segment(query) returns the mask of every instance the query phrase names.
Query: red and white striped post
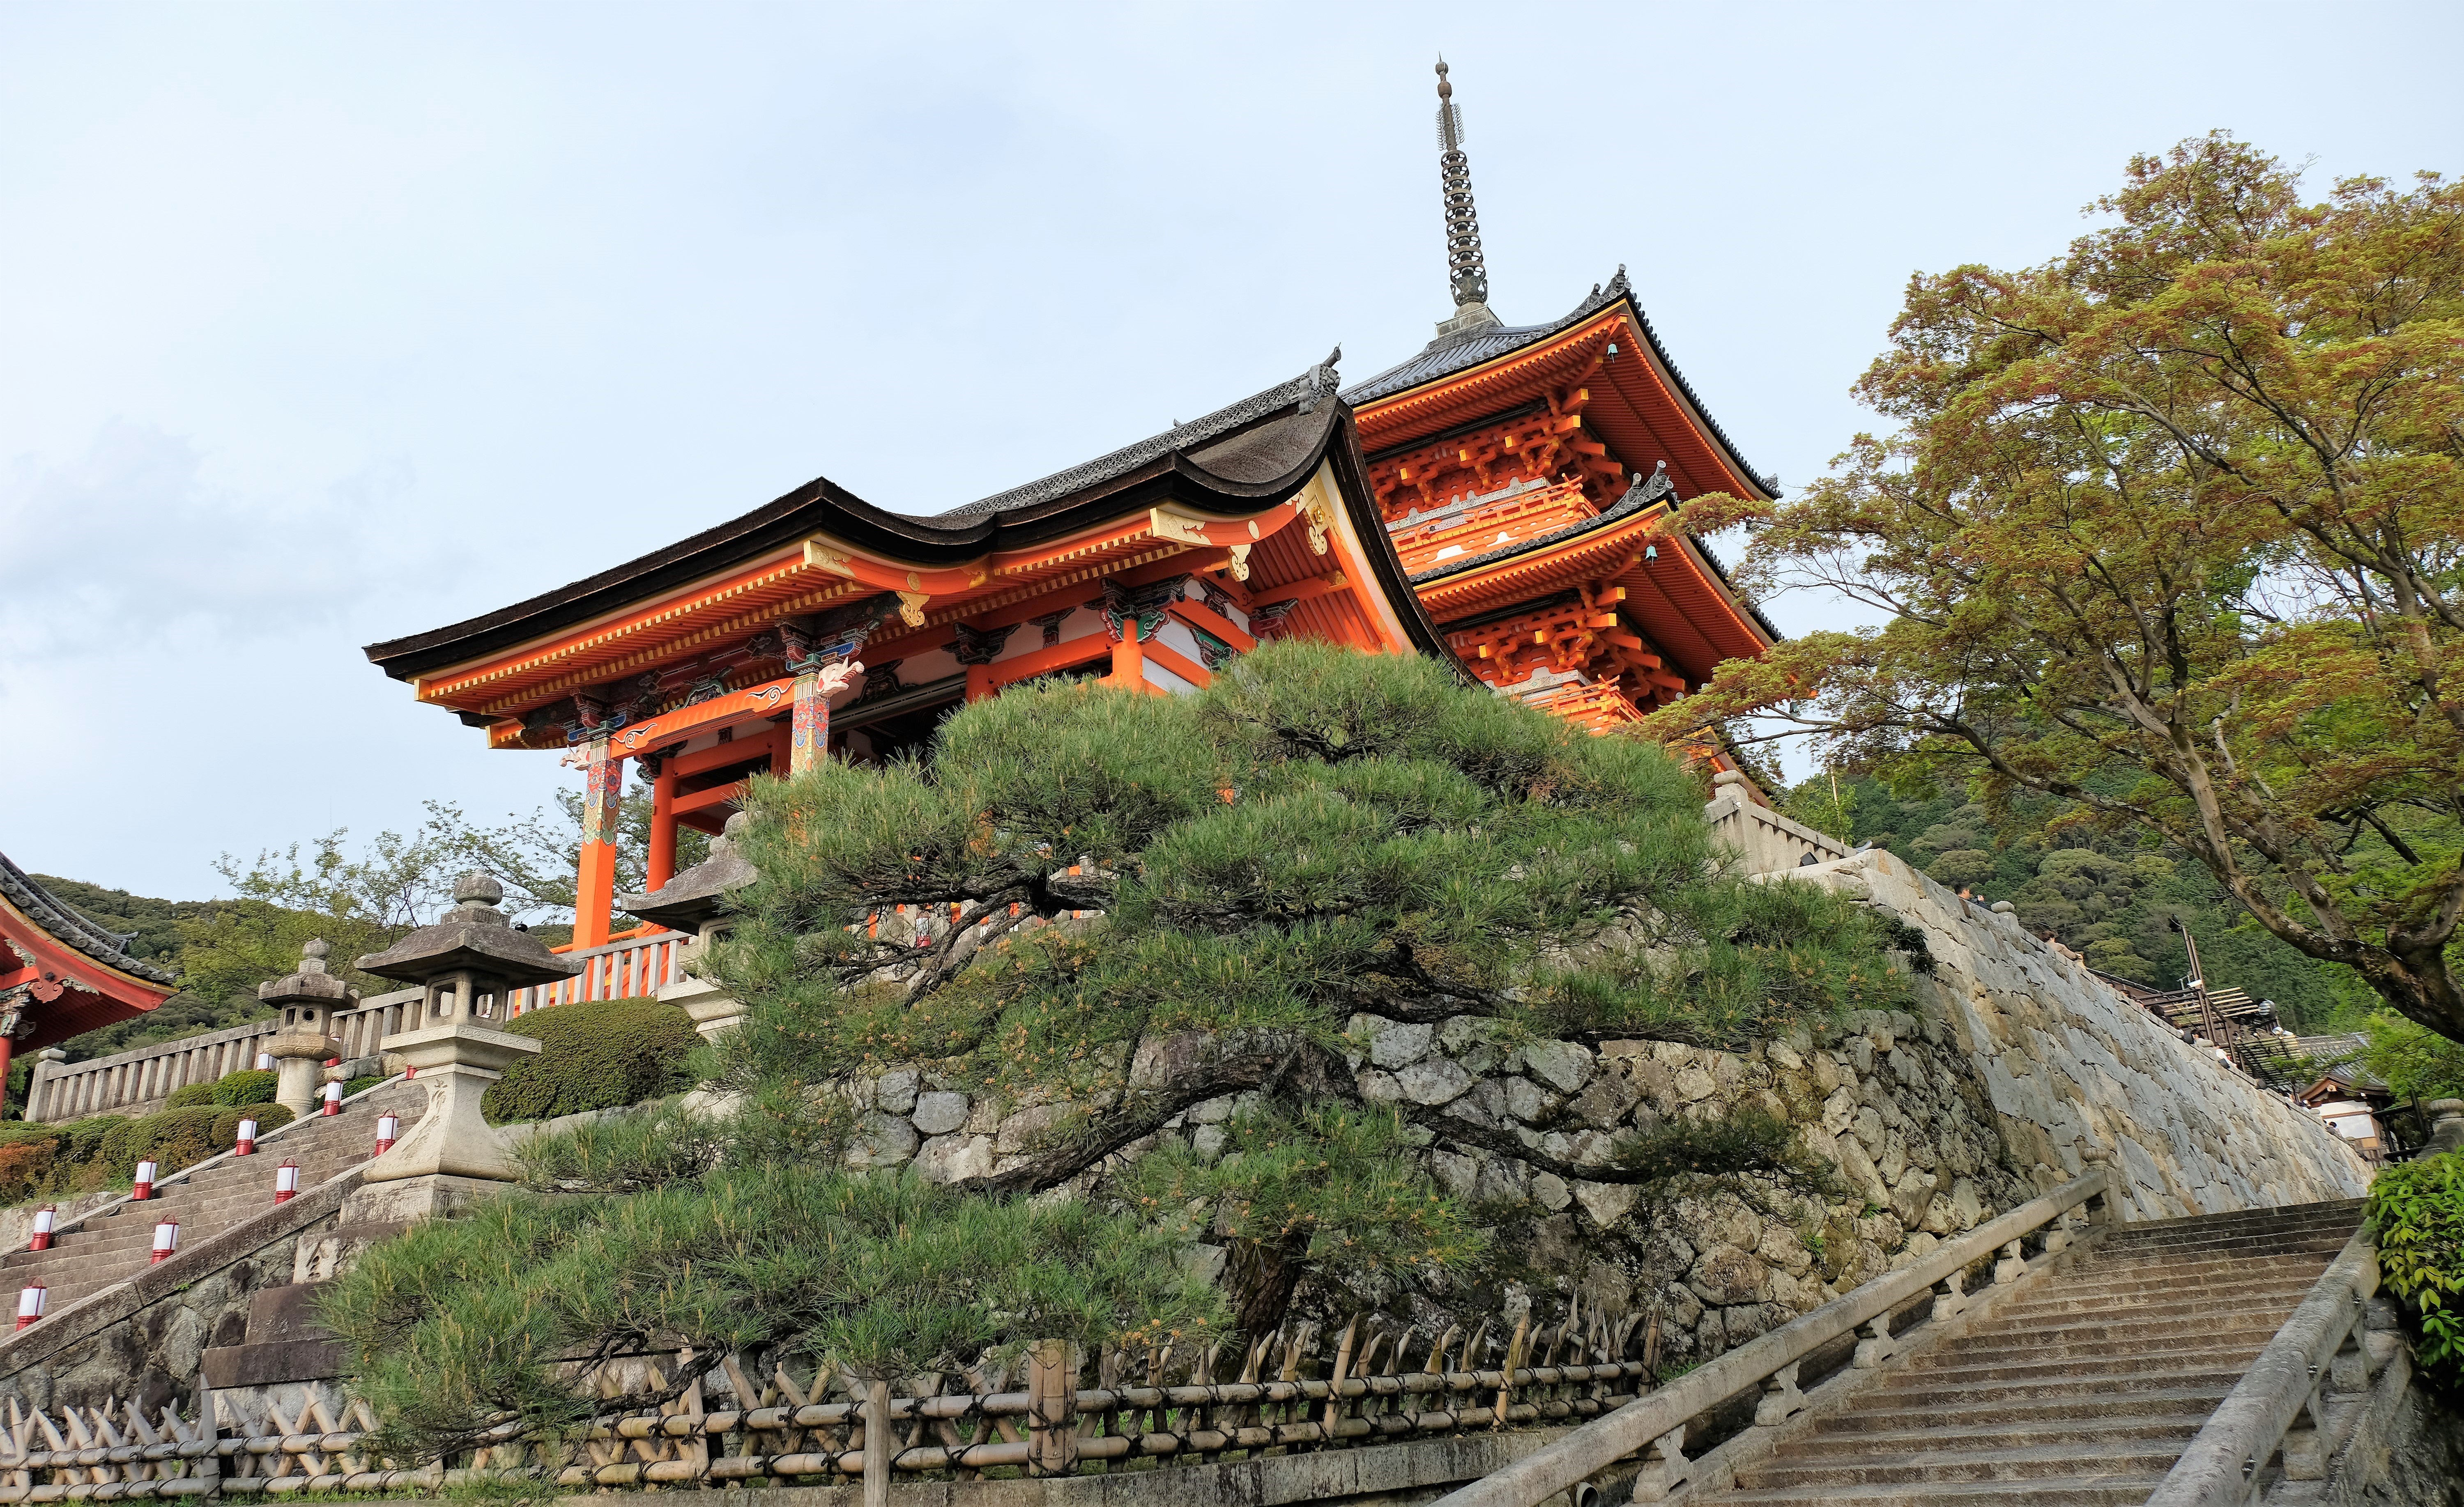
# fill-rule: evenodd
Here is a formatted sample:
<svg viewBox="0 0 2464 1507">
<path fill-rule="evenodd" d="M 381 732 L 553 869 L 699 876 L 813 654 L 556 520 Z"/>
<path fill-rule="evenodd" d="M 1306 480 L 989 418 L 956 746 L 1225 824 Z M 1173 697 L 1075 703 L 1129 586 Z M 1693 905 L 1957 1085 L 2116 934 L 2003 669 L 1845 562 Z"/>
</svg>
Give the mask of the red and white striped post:
<svg viewBox="0 0 2464 1507">
<path fill-rule="evenodd" d="M 47 1287 L 38 1280 L 21 1289 L 15 1328 L 21 1330 L 31 1325 L 43 1316 L 47 1298 Z"/>
<path fill-rule="evenodd" d="M 294 1159 L 287 1158 L 276 1169 L 275 1203 L 281 1204 L 295 1197 L 298 1189 L 298 1167 Z"/>
<path fill-rule="evenodd" d="M 150 1200 L 158 1170 L 157 1163 L 150 1159 L 139 1161 L 136 1168 L 131 1197 L 136 1200 Z"/>
<path fill-rule="evenodd" d="M 166 1219 L 158 1223 L 154 1230 L 150 1263 L 159 1263 L 170 1257 L 177 1250 L 179 1226 L 176 1219 Z"/>
<path fill-rule="evenodd" d="M 377 1135 L 372 1155 L 381 1156 L 392 1148 L 399 1137 L 399 1116 L 388 1113 L 381 1116 L 378 1123 Z"/>
<path fill-rule="evenodd" d="M 324 1088 L 321 1114 L 325 1116 L 339 1116 L 341 1112 L 341 1103 L 344 1086 L 340 1081 L 326 1082 Z"/>
<path fill-rule="evenodd" d="M 47 1204 L 35 1211 L 29 1249 L 33 1251 L 46 1251 L 52 1246 L 56 1214 L 55 1205 Z"/>
<path fill-rule="evenodd" d="M 234 1154 L 243 1156 L 254 1154 L 256 1138 L 258 1133 L 258 1122 L 252 1117 L 243 1119 L 237 1124 L 234 1150 Z"/>
</svg>

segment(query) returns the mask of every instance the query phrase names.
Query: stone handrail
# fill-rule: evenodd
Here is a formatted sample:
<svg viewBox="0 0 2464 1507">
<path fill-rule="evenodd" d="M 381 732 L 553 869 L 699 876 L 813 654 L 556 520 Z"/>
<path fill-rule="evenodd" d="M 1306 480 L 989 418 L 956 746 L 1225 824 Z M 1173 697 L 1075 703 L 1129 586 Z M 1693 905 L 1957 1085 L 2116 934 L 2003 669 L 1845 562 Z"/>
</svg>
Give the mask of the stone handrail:
<svg viewBox="0 0 2464 1507">
<path fill-rule="evenodd" d="M 2051 1192 L 1948 1242 L 1907 1268 L 1878 1278 L 1702 1365 L 1662 1387 L 1575 1430 L 1555 1444 L 1440 1499 L 1436 1507 L 1533 1507 L 1641 1451 L 1653 1452 L 1636 1481 L 1635 1501 L 1657 1500 L 1689 1477 L 1682 1445 L 1690 1421 L 1761 1384 L 1781 1400 L 1796 1393 L 1795 1368 L 1816 1348 L 1870 1325 L 1880 1350 L 1859 1353 L 1880 1359 L 1892 1345 L 1886 1327 L 1891 1310 L 1953 1278 L 1954 1274 L 2057 1220 L 2091 1198 L 2106 1195 L 2113 1174 L 2106 1167 L 2094 1166 Z"/>
<path fill-rule="evenodd" d="M 2149 1499 L 2149 1507 L 2236 1507 L 2256 1501 L 2270 1478 L 2264 1468 L 2281 1452 L 2284 1479 L 2323 1480 L 2333 1440 L 2322 1393 L 2358 1393 L 2367 1388 L 2372 1360 L 2362 1321 L 2381 1278 L 2366 1227 L 2353 1237 L 2214 1412 Z"/>
<path fill-rule="evenodd" d="M 211 1082 L 228 1073 L 252 1067 L 262 1044 L 281 1028 L 278 1020 L 269 1018 L 72 1064 L 55 1058 L 38 1058 L 31 1082 L 25 1118 L 31 1122 L 60 1123 L 101 1114 L 138 1115 L 156 1109 L 174 1090 L 195 1083 Z M 400 1029 L 400 1011 L 420 997 L 418 989 L 379 995 L 334 1016 L 332 1031 L 341 1043 L 341 1057 L 345 1060 L 375 1054 L 382 1037 Z"/>
<path fill-rule="evenodd" d="M 1724 785 L 1703 813 L 1714 838 L 1735 854 L 1745 874 L 1781 873 L 1811 863 L 1824 863 L 1850 856 L 1848 845 L 1747 797 L 1736 787 Z"/>
</svg>

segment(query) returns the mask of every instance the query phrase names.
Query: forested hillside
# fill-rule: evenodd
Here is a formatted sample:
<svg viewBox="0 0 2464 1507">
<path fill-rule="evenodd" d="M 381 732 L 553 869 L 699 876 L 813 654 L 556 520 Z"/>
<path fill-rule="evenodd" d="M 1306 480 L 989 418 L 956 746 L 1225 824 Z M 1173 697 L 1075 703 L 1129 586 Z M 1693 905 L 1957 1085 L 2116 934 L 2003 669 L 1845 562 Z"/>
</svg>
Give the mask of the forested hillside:
<svg viewBox="0 0 2464 1507">
<path fill-rule="evenodd" d="M 2312 961 L 2255 927 L 2198 863 L 2079 827 L 2049 827 L 2053 802 L 2030 798 L 2017 801 L 2000 819 L 1960 791 L 1898 796 L 1879 780 L 1816 777 L 1788 793 L 1788 814 L 1838 837 L 1889 849 L 1947 886 L 1968 889 L 1985 901 L 2010 900 L 2029 932 L 2056 937 L 2083 953 L 2097 969 L 2160 988 L 2179 988 L 2188 963 L 2181 939 L 2168 924 L 2178 918 L 2195 934 L 2211 982 L 2277 1001 L 2288 1025 L 2303 1033 L 2356 1024 L 2377 1001 L 2337 970 Z"/>
</svg>

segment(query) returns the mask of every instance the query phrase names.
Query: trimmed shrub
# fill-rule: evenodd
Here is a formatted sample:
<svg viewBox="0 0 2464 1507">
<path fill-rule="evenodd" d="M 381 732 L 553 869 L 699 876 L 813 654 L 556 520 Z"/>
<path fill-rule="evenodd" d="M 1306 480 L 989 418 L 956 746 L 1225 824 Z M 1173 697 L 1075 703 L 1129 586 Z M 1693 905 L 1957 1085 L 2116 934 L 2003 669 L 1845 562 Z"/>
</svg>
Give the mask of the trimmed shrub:
<svg viewBox="0 0 2464 1507">
<path fill-rule="evenodd" d="M 229 1107 L 273 1103 L 278 1075 L 273 1070 L 243 1069 L 228 1074 L 212 1085 L 212 1102 Z"/>
<path fill-rule="evenodd" d="M 165 1100 L 165 1108 L 180 1108 L 212 1104 L 216 1103 L 215 1095 L 217 1084 L 209 1082 L 187 1084 L 174 1091 Z"/>
<path fill-rule="evenodd" d="M 378 1085 L 385 1081 L 382 1076 L 360 1076 L 346 1081 L 344 1086 L 344 1098 L 349 1099 Z"/>
<path fill-rule="evenodd" d="M 596 1109 L 632 1104 L 682 1091 L 693 1084 L 686 1059 L 699 1041 L 691 1018 L 682 1009 L 647 998 L 566 1003 L 524 1014 L 503 1029 L 541 1041 L 541 1055 L 516 1063 L 485 1094 L 482 1106 L 489 1121 L 495 1124 L 535 1121 Z"/>
<path fill-rule="evenodd" d="M 2365 1212 L 2378 1247 L 2380 1268 L 2387 1287 L 2405 1302 L 2415 1328 L 2414 1353 L 2423 1369 L 2444 1387 L 2464 1383 L 2464 1154 L 2446 1153 L 2387 1168 L 2372 1182 Z"/>
<path fill-rule="evenodd" d="M 114 1182 L 132 1178 L 139 1161 L 150 1158 L 157 1163 L 158 1175 L 165 1175 L 211 1156 L 216 1149 L 210 1136 L 220 1110 L 210 1104 L 165 1110 L 119 1125 L 102 1136 L 96 1160 L 107 1169 L 107 1177 Z"/>
<path fill-rule="evenodd" d="M 56 1139 L 25 1139 L 0 1146 L 0 1201 L 14 1203 L 28 1199 L 42 1189 L 50 1178 L 58 1143 Z"/>
<path fill-rule="evenodd" d="M 212 1122 L 209 1138 L 217 1151 L 235 1147 L 238 1123 L 245 1118 L 256 1119 L 260 1137 L 290 1122 L 296 1117 L 290 1109 L 278 1103 L 265 1103 L 219 1109 Z"/>
</svg>

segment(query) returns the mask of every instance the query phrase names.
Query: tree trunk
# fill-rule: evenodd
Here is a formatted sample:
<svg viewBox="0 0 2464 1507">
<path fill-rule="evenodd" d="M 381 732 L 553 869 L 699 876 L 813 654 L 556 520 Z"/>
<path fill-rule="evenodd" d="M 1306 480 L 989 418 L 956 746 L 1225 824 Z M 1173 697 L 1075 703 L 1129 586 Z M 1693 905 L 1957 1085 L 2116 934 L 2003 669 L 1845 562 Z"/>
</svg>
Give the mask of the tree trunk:
<svg viewBox="0 0 2464 1507">
<path fill-rule="evenodd" d="M 1234 1306 L 1236 1323 L 1249 1343 L 1274 1331 L 1284 1319 L 1301 1277 L 1309 1238 L 1303 1233 L 1271 1245 L 1239 1238 L 1230 1245 L 1224 1275 L 1225 1287 Z"/>
</svg>

